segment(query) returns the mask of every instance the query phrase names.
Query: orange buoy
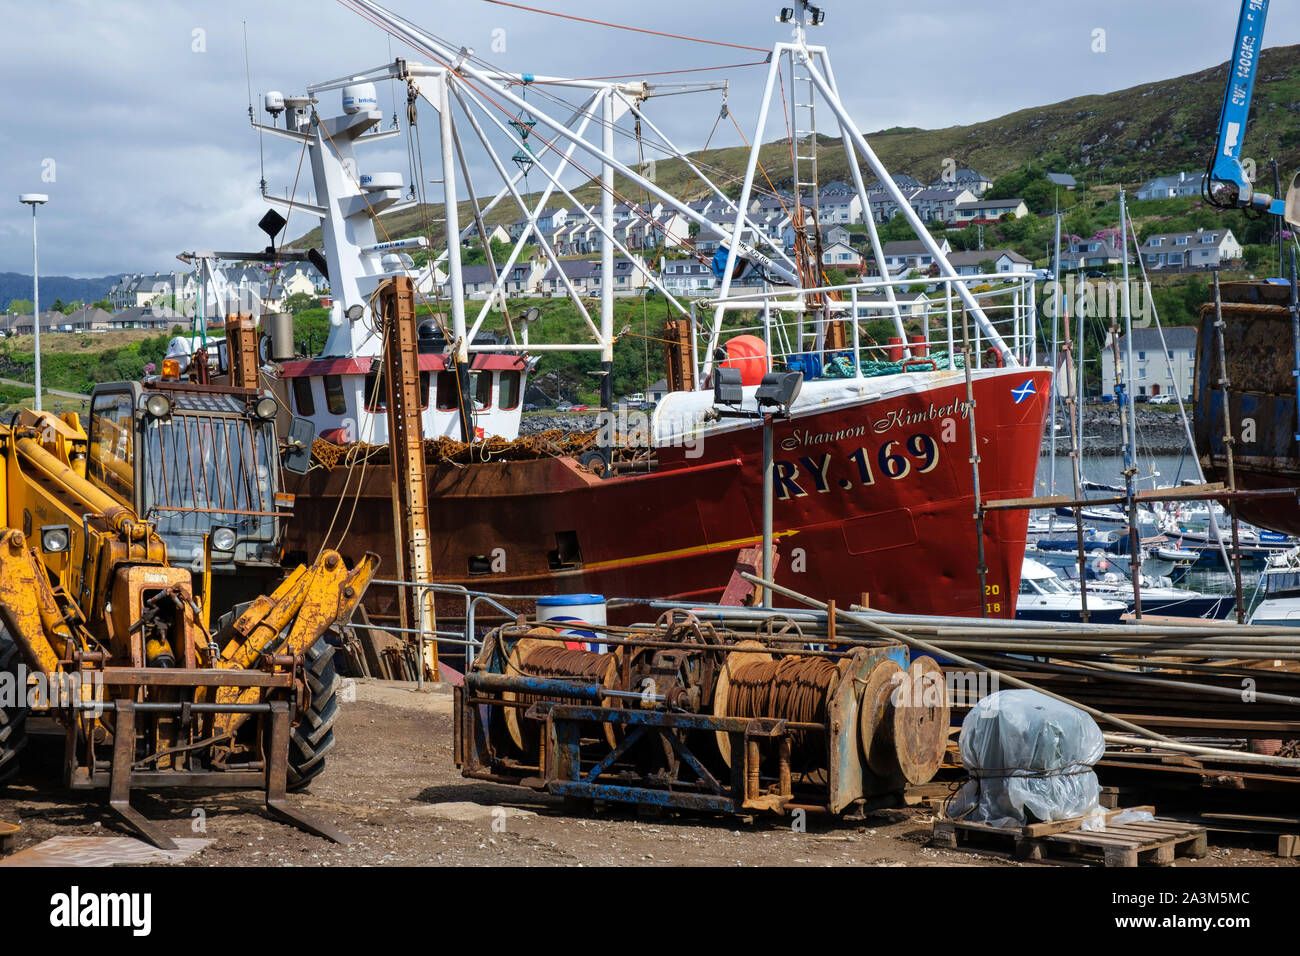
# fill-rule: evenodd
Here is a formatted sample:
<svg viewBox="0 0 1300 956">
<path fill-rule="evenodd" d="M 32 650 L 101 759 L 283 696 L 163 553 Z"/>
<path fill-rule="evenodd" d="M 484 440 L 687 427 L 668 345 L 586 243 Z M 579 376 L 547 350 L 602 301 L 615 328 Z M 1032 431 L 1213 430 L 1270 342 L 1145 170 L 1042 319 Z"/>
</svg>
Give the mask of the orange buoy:
<svg viewBox="0 0 1300 956">
<path fill-rule="evenodd" d="M 760 384 L 763 376 L 768 370 L 768 353 L 765 341 L 759 336 L 748 334 L 742 334 L 729 339 L 725 344 L 727 358 L 720 364 L 724 367 L 740 369 L 743 386 L 756 386 Z"/>
</svg>

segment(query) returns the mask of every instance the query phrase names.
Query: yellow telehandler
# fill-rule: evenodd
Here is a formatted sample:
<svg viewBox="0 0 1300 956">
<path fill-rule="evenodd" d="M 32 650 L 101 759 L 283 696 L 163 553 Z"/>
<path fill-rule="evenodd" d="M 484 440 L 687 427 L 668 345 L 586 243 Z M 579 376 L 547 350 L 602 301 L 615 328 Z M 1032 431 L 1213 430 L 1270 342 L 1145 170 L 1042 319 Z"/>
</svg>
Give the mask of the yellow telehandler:
<svg viewBox="0 0 1300 956">
<path fill-rule="evenodd" d="M 170 358 L 157 379 L 96 386 L 91 396 L 88 434 L 77 415 L 20 410 L 0 427 L 0 782 L 15 773 L 29 720 L 52 719 L 65 736 L 64 781 L 73 788 L 108 788 L 110 807 L 147 840 L 166 849 L 174 844 L 128 804 L 132 787 L 264 788 L 268 810 L 309 831 L 345 843 L 344 836 L 285 805 L 285 791 L 304 786 L 323 769 L 339 707 L 330 630 L 345 624 L 373 578 L 379 559 L 370 553 L 350 568 L 337 552 L 324 550 L 312 564 L 286 572 L 279 564 L 282 529 L 293 500 L 280 492 L 275 398 L 256 386 L 255 368 L 244 347 L 242 375 L 237 355 L 229 384 L 213 384 L 204 371 L 183 381 Z M 249 329 L 228 326 L 233 349 Z"/>
</svg>

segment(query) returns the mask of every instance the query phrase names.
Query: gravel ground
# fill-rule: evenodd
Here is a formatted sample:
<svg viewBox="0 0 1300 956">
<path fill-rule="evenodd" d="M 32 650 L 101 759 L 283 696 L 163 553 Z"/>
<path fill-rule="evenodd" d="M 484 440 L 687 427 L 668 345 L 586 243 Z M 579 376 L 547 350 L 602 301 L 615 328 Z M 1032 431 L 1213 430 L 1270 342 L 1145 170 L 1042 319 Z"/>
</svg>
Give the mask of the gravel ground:
<svg viewBox="0 0 1300 956">
<path fill-rule="evenodd" d="M 795 832 L 778 818 L 760 818 L 752 823 L 695 815 L 644 816 L 629 808 L 572 816 L 558 799 L 527 790 L 463 779 L 451 762 L 451 696 L 416 692 L 406 685 L 359 681 L 356 701 L 344 705 L 329 766 L 306 792 L 290 797 L 295 805 L 344 830 L 353 842 L 342 847 L 281 824 L 264 814 L 252 793 L 135 794 L 134 805 L 172 837 L 206 837 L 214 842 L 186 863 L 195 866 L 301 865 L 716 865 L 836 865 L 915 866 L 1027 865 L 995 857 L 926 847 L 932 815 L 921 807 L 878 812 L 858 821 L 809 819 L 807 832 Z M 23 823 L 16 850 L 55 836 L 120 833 L 98 794 L 74 794 L 57 788 L 57 741 L 40 741 L 37 762 L 28 759 L 26 780 L 0 793 L 0 819 Z M 1205 861 L 1179 861 L 1178 865 L 1295 865 L 1261 849 L 1213 847 Z M 194 829 L 201 809 L 205 831 Z"/>
</svg>

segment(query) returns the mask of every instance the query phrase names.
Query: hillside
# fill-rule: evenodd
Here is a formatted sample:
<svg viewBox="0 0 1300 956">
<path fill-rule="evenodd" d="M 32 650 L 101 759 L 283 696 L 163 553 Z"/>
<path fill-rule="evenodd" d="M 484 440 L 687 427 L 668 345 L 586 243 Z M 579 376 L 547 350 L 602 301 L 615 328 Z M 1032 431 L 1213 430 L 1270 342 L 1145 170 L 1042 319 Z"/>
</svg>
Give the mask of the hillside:
<svg viewBox="0 0 1300 956">
<path fill-rule="evenodd" d="M 92 302 L 104 298 L 121 275 L 114 275 L 87 279 L 62 276 L 50 276 L 42 275 L 40 281 L 41 309 L 46 311 L 57 298 L 67 302 Z M 30 302 L 33 292 L 31 275 L 11 272 L 0 273 L 0 311 L 7 310 L 10 302 L 16 299 Z"/>
<path fill-rule="evenodd" d="M 907 173 L 927 183 L 937 178 L 945 159 L 951 157 L 995 179 L 1032 161 L 1054 171 L 1070 172 L 1090 187 L 1103 183 L 1138 183 L 1157 175 L 1203 169 L 1211 151 L 1226 78 L 1227 63 L 1204 71 L 1102 95 L 1081 96 L 970 125 L 931 130 L 907 128 L 867 133 L 871 145 L 892 173 Z M 1300 45 L 1265 49 L 1255 89 L 1251 124 L 1246 137 L 1246 154 L 1255 158 L 1264 177 L 1267 159 L 1277 157 L 1285 176 L 1300 167 Z M 710 171 L 720 185 L 738 191 L 747 152 L 742 145 L 692 154 L 693 161 Z M 662 160 L 656 163 L 656 184 L 689 201 L 705 193 L 681 160 Z M 778 189 L 790 186 L 791 172 L 788 142 L 765 143 L 760 154 L 764 169 Z M 821 181 L 848 178 L 848 167 L 839 138 L 822 137 L 818 148 Z M 413 207 L 381 218 L 386 232 L 393 237 L 419 234 L 423 212 Z M 517 210 L 503 202 L 488 218 L 490 222 L 508 222 L 518 217 Z M 591 183 L 574 192 L 584 202 L 596 202 L 599 188 Z M 642 195 L 619 176 L 615 190 L 634 199 Z M 320 242 L 318 228 L 292 244 L 298 246 Z M 462 203 L 462 218 L 471 215 L 469 203 Z"/>
</svg>

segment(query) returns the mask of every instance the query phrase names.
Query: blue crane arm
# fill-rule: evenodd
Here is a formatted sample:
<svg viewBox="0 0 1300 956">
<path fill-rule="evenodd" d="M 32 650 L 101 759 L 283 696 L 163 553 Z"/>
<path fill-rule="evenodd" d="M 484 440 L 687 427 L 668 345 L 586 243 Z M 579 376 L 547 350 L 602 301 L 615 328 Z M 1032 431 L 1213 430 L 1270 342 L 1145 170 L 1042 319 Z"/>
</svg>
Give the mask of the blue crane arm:
<svg viewBox="0 0 1300 956">
<path fill-rule="evenodd" d="M 1209 172 L 1208 190 L 1212 199 L 1220 205 L 1250 208 L 1277 215 L 1284 214 L 1285 201 L 1255 191 L 1242 163 L 1241 152 L 1261 53 L 1269 0 L 1242 0 L 1241 10 L 1218 128 L 1216 150 Z"/>
</svg>

